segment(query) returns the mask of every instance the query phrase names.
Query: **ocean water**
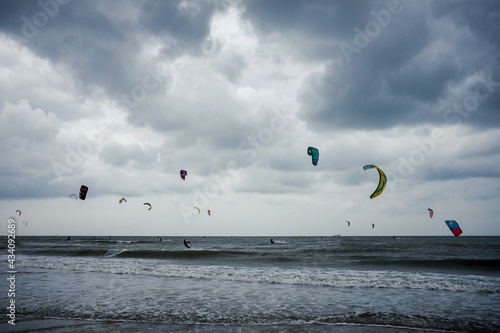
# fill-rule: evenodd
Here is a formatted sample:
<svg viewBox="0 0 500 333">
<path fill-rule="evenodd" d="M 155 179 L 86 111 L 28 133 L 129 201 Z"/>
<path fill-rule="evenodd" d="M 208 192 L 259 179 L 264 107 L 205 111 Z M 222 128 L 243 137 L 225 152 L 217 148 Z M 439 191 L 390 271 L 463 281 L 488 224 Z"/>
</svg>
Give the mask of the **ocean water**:
<svg viewBox="0 0 500 333">
<path fill-rule="evenodd" d="M 16 238 L 16 321 L 26 318 L 50 318 L 194 325 L 215 331 L 225 325 L 304 327 L 320 325 L 368 325 L 464 332 L 500 332 L 500 237 L 275 237 L 273 245 L 268 237 L 146 237 L 62 237 L 22 236 Z M 0 293 L 5 296 L 9 290 L 6 260 L 0 285 Z M 7 299 L 2 296 L 2 323 L 7 321 Z M 7 255 L 7 237 L 1 236 L 0 251 Z M 190 241 L 191 248 L 185 248 L 183 238 Z"/>
</svg>

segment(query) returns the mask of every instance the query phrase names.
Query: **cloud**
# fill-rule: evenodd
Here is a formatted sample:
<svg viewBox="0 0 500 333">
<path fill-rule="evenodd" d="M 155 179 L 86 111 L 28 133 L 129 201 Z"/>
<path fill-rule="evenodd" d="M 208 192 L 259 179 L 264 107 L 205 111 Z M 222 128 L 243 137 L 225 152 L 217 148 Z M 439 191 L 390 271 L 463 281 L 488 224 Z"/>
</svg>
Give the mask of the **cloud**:
<svg viewBox="0 0 500 333">
<path fill-rule="evenodd" d="M 83 184 L 89 186 L 88 205 L 99 209 L 104 219 L 143 219 L 142 201 L 153 203 L 152 217 L 159 226 L 168 215 L 179 234 L 196 229 L 183 208 L 198 204 L 213 208 L 214 233 L 237 232 L 251 233 L 253 229 L 234 226 L 235 218 L 248 226 L 258 218 L 260 227 L 278 233 L 285 218 L 288 233 L 301 233 L 303 223 L 312 219 L 311 230 L 326 231 L 333 221 L 380 219 L 378 231 L 406 230 L 396 222 L 402 218 L 418 222 L 420 210 L 433 203 L 437 211 L 462 206 L 486 219 L 492 220 L 497 211 L 498 139 L 500 94 L 498 2 L 494 1 L 467 2 L 455 1 L 271 1 L 216 2 L 204 1 L 47 1 L 0 2 L 0 149 L 2 153 L 0 203 L 4 207 L 23 201 L 32 204 L 45 217 L 46 211 L 36 200 L 58 205 Z M 361 168 L 373 163 L 386 171 L 389 181 L 384 194 L 370 201 L 378 176 Z M 108 208 L 124 195 L 141 207 L 128 217 Z M 313 166 L 306 147 L 314 146 L 320 150 L 319 165 Z M 180 168 L 189 171 L 186 180 L 179 179 Z M 68 210 L 61 219 L 78 219 Z"/>
<path fill-rule="evenodd" d="M 136 143 L 128 145 L 123 145 L 116 143 L 112 143 L 104 146 L 100 153 L 100 159 L 116 167 L 124 167 L 130 164 L 133 167 L 139 169 L 147 169 L 154 165 L 157 159 L 157 153 L 153 147 L 142 147 L 140 144 Z"/>
<path fill-rule="evenodd" d="M 47 154 L 48 149 L 56 140 L 56 136 L 60 122 L 52 112 L 47 114 L 42 110 L 32 108 L 27 101 L 23 100 L 15 104 L 4 102 L 0 113 L 0 142 L 1 140 L 0 152 L 4 157 L 0 163 L 2 171 L 0 178 L 3 185 L 0 190 L 0 198 L 19 197 L 33 197 L 45 195 L 45 183 L 51 178 L 50 158 Z"/>
<path fill-rule="evenodd" d="M 480 75 L 486 80 L 486 76 L 491 74 L 497 63 L 495 52 L 478 53 L 470 46 L 485 43 L 488 50 L 491 46 L 489 32 L 472 31 L 446 15 L 433 22 L 423 19 L 433 10 L 425 5 L 420 8 L 414 8 L 411 3 L 405 3 L 401 13 L 394 17 L 382 31 L 371 39 L 366 33 L 358 32 L 358 39 L 366 42 L 349 59 L 333 58 L 323 70 L 312 75 L 304 83 L 300 96 L 302 106 L 299 114 L 305 119 L 312 128 L 326 130 L 333 128 L 382 129 L 397 125 L 407 125 L 433 123 L 443 123 L 444 103 L 461 103 L 465 95 L 453 95 L 453 90 L 469 85 L 470 78 Z M 470 119 L 471 123 L 486 125 L 491 123 L 485 120 L 498 115 L 486 103 L 496 103 L 497 95 L 481 105 L 485 117 Z M 476 80 L 475 85 L 482 84 Z"/>
</svg>

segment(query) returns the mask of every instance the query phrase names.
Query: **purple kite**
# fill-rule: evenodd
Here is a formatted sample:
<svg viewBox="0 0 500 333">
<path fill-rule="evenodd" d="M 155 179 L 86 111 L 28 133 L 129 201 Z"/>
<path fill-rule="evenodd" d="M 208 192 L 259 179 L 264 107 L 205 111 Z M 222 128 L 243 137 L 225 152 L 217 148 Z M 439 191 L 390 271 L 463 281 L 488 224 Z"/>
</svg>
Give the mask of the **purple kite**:
<svg viewBox="0 0 500 333">
<path fill-rule="evenodd" d="M 180 170 L 180 176 L 184 181 L 186 176 L 187 175 L 187 171 L 183 170 Z"/>
</svg>

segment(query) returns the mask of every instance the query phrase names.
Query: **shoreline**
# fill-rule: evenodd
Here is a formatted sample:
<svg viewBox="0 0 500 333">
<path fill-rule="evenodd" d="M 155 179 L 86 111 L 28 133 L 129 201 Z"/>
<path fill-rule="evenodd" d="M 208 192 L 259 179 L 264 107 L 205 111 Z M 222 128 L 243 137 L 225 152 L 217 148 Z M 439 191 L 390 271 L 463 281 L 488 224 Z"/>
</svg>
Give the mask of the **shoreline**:
<svg viewBox="0 0 500 333">
<path fill-rule="evenodd" d="M 36 332 L 40 331 L 56 333 L 87 332 L 99 333 L 116 332 L 124 333 L 133 332 L 146 332 L 157 333 L 169 331 L 174 332 L 240 332 L 244 333 L 257 332 L 305 332 L 318 333 L 323 332 L 354 333 L 368 332 L 369 333 L 382 333 L 386 332 L 393 333 L 446 332 L 442 330 L 376 325 L 340 324 L 245 324 L 241 325 L 235 324 L 181 324 L 137 322 L 97 320 L 68 319 L 42 318 L 22 319 L 14 325 L 9 324 L 6 322 L 0 324 L 0 331 L 5 332 Z"/>
</svg>

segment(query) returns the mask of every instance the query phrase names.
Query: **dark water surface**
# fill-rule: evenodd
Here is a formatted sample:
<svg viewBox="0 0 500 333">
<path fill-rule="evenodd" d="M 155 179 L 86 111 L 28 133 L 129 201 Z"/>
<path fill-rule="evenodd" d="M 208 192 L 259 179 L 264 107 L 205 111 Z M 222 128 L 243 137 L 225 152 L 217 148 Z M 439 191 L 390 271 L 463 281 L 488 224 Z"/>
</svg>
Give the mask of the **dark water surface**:
<svg viewBox="0 0 500 333">
<path fill-rule="evenodd" d="M 39 318 L 48 319 L 83 320 L 180 325 L 194 325 L 215 332 L 225 325 L 244 325 L 251 327 L 294 327 L 317 327 L 323 325 L 367 325 L 466 332 L 500 332 L 500 237 L 276 237 L 273 244 L 266 237 L 162 237 L 162 241 L 157 237 L 72 237 L 70 241 L 60 237 L 25 237 L 16 238 L 16 317 L 18 321 Z M 6 295 L 9 288 L 6 262 L 0 292 Z M 8 299 L 2 297 L 2 324 L 7 322 Z M 7 242 L 4 236 L 0 243 L 1 251 L 7 255 Z M 185 238 L 191 241 L 189 250 L 182 244 Z"/>
</svg>

